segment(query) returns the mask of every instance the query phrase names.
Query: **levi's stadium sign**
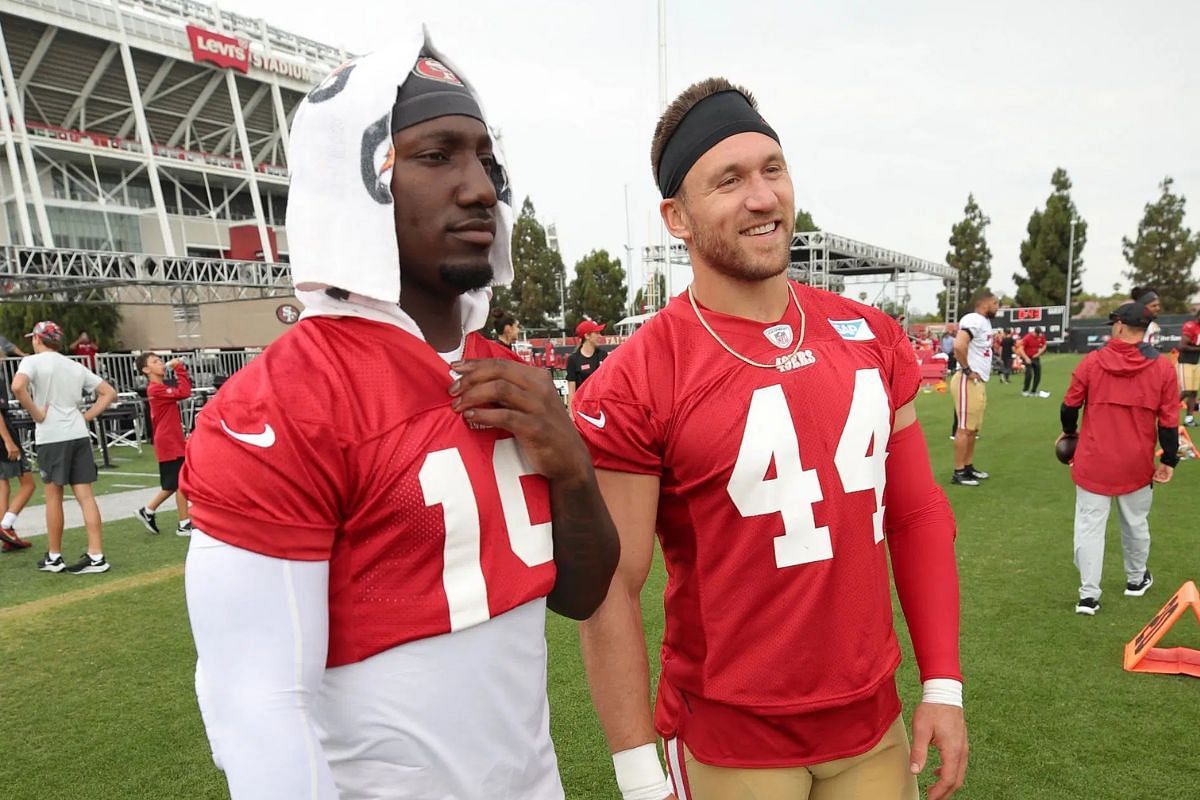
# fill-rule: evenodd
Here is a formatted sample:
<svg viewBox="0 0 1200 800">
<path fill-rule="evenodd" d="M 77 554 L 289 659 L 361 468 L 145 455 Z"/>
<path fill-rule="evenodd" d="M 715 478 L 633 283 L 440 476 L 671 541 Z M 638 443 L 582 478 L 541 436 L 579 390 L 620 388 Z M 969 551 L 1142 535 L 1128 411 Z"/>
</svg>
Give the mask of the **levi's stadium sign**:
<svg viewBox="0 0 1200 800">
<path fill-rule="evenodd" d="M 257 51 L 252 50 L 248 41 L 209 31 L 189 24 L 186 29 L 194 61 L 211 63 L 220 68 L 233 69 L 247 75 L 250 67 L 307 82 L 312 82 L 312 71 L 305 65 L 274 57 L 268 57 Z"/>
</svg>

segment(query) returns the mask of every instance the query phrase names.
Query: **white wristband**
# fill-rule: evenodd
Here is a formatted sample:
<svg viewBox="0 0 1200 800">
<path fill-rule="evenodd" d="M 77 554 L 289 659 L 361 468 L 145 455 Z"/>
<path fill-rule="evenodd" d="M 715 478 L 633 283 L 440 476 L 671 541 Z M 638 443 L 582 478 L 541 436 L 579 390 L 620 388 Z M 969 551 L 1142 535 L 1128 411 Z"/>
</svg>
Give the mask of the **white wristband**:
<svg viewBox="0 0 1200 800">
<path fill-rule="evenodd" d="M 663 800 L 671 794 L 672 790 L 661 765 L 655 743 L 649 743 L 616 753 L 612 757 L 617 783 L 623 800 Z"/>
<path fill-rule="evenodd" d="M 923 682 L 923 693 L 922 702 L 929 703 L 950 705 L 963 708 L 963 685 L 959 680 L 941 678 L 943 679 L 931 679 Z"/>
</svg>

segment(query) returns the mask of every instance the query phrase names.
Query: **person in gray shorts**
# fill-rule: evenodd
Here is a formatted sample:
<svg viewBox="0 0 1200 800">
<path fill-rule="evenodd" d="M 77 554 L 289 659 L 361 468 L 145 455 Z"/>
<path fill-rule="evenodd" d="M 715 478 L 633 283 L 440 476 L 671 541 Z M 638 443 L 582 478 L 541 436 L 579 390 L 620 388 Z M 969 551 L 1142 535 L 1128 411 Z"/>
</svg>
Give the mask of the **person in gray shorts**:
<svg viewBox="0 0 1200 800">
<path fill-rule="evenodd" d="M 25 454 L 20 445 L 19 438 L 9 419 L 7 390 L 0 393 L 0 512 L 4 513 L 0 521 L 0 550 L 7 552 L 27 548 L 32 545 L 20 537 L 15 528 L 17 517 L 34 493 L 34 483 Z M 11 496 L 9 481 L 13 478 L 18 478 L 18 487 L 15 496 Z"/>
<path fill-rule="evenodd" d="M 87 426 L 117 398 L 113 387 L 82 365 L 63 356 L 59 351 L 62 345 L 62 329 L 53 321 L 41 321 L 28 336 L 32 341 L 34 355 L 25 357 L 20 364 L 12 385 L 13 394 L 36 423 L 35 436 L 39 470 L 45 485 L 46 511 L 49 551 L 37 564 L 41 571 L 82 574 L 107 572 L 111 567 L 103 556 L 100 514 L 91 485 L 98 477 Z M 64 488 L 69 484 L 83 512 L 88 540 L 87 551 L 69 567 L 62 558 Z M 83 413 L 77 406 L 84 393 L 94 391 L 98 399 Z"/>
</svg>

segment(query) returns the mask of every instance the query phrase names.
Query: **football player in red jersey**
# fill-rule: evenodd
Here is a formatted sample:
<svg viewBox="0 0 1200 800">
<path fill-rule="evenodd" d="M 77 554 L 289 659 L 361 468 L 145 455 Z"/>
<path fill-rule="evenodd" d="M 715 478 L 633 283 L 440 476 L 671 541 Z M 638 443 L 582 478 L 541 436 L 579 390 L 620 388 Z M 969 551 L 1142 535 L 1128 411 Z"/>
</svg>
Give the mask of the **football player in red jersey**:
<svg viewBox="0 0 1200 800">
<path fill-rule="evenodd" d="M 547 376 L 475 332 L 487 320 L 488 283 L 510 281 L 511 196 L 502 164 L 474 94 L 423 38 L 345 64 L 307 97 L 297 112 L 290 149 L 289 237 L 294 282 L 306 307 L 304 318 L 231 379 L 204 409 L 189 443 L 182 484 L 192 502 L 194 530 L 186 571 L 187 600 L 197 651 L 197 692 L 215 760 L 224 771 L 234 800 L 425 798 L 562 800 L 563 794 L 547 723 L 545 609 L 584 619 L 602 602 L 618 558 L 618 538 L 599 492 L 588 454 Z"/>
<path fill-rule="evenodd" d="M 749 93 L 718 78 L 687 88 L 667 109 L 655 130 L 651 161 L 662 195 L 661 214 L 671 234 L 687 243 L 694 282 L 614 353 L 577 394 L 574 419 L 589 448 L 621 539 L 621 562 L 605 603 L 582 627 L 582 646 L 593 698 L 610 747 L 619 786 L 626 800 L 751 798 L 914 799 L 930 743 L 940 749 L 941 765 L 929 798 L 950 797 L 963 782 L 967 751 L 958 650 L 958 595 L 952 511 L 934 480 L 912 402 L 920 382 L 912 348 L 895 322 L 873 308 L 786 279 L 794 214 L 793 187 L 776 133 L 762 120 Z M 661 679 L 652 716 L 640 599 L 657 531 L 668 575 Z M 885 537 L 926 693 L 913 714 L 913 744 L 910 751 L 893 676 L 900 657 L 892 620 Z M 653 743 L 656 732 L 664 741 L 671 780 L 663 772 Z"/>
</svg>

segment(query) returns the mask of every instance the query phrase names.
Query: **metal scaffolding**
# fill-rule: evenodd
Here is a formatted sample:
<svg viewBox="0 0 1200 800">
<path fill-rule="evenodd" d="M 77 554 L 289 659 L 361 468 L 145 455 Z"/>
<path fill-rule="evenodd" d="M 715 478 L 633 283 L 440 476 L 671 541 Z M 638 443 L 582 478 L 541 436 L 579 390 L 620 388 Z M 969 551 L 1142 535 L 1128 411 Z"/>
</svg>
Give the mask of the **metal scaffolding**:
<svg viewBox="0 0 1200 800">
<path fill-rule="evenodd" d="M 789 277 L 812 286 L 838 292 L 842 291 L 848 276 L 891 276 L 891 280 L 900 286 L 907 297 L 911 280 L 934 279 L 943 281 L 951 302 L 947 303 L 947 315 L 957 307 L 959 288 L 958 271 L 945 264 L 926 260 L 828 232 L 796 232 L 792 238 Z M 666 268 L 663 246 L 643 247 L 643 268 L 646 279 L 644 294 L 646 305 L 652 309 L 661 308 L 670 298 L 658 297 L 661 276 Z M 684 244 L 674 244 L 669 249 L 671 266 L 688 266 L 690 262 Z"/>
</svg>

